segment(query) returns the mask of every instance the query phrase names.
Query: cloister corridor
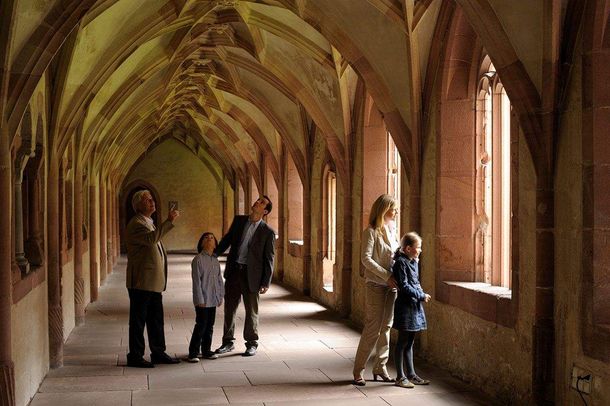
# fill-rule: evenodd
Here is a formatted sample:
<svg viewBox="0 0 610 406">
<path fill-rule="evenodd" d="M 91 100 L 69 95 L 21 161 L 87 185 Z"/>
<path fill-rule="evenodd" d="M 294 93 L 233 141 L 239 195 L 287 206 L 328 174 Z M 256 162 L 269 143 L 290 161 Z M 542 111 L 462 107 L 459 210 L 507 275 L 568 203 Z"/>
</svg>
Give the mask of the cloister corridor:
<svg viewBox="0 0 610 406">
<path fill-rule="evenodd" d="M 610 31 L 610 0 L 0 0 L 0 406 L 82 405 L 273 404 L 347 405 L 466 404 L 533 406 L 610 406 Z M 273 286 L 262 298 L 259 353 L 242 358 L 243 342 L 219 359 L 144 369 L 138 339 L 127 366 L 129 297 L 126 287 L 150 293 L 155 306 L 165 281 L 163 251 L 171 256 L 168 290 L 163 293 L 169 356 L 186 357 L 195 316 L 189 266 L 203 232 L 232 245 L 222 252 L 234 256 L 255 223 L 261 229 L 264 265 L 246 264 L 250 293 Z M 376 319 L 388 321 L 392 304 L 398 316 L 407 309 L 418 326 L 396 324 L 404 333 L 426 328 L 414 338 L 417 373 L 433 384 L 409 389 L 372 381 L 372 364 L 366 367 L 362 388 L 356 351 L 362 326 L 373 332 Z M 130 223 L 167 231 L 142 259 L 159 266 L 144 287 L 126 282 L 127 252 L 131 279 L 135 265 Z M 386 286 L 393 286 L 392 263 L 400 241 L 423 256 L 410 260 L 411 300 L 394 302 Z M 220 346 L 224 308 L 217 310 L 213 348 Z M 392 345 L 414 341 L 393 329 Z M 249 332 L 251 354 L 255 348 L 253 331 Z M 414 231 L 416 245 L 405 244 Z"/>
<path fill-rule="evenodd" d="M 276 283 L 261 300 L 260 348 L 255 357 L 241 357 L 243 344 L 238 338 L 235 351 L 214 360 L 207 360 L 194 364 L 183 362 L 178 365 L 158 365 L 153 369 L 125 368 L 127 347 L 128 298 L 124 283 L 126 260 L 122 257 L 100 291 L 100 300 L 87 306 L 85 323 L 73 330 L 64 347 L 64 366 L 50 371 L 32 401 L 30 406 L 57 405 L 67 406 L 84 405 L 91 406 L 236 404 L 251 405 L 490 405 L 495 403 L 447 373 L 420 360 L 416 363 L 419 373 L 432 381 L 431 386 L 405 390 L 387 383 L 373 382 L 368 372 L 366 387 L 358 388 L 350 384 L 353 361 L 360 333 L 344 320 L 307 297 L 295 294 Z M 168 289 L 164 295 L 165 325 L 168 353 L 185 358 L 194 318 L 191 296 L 190 255 L 170 255 Z M 220 344 L 223 317 L 221 306 L 216 318 L 213 349 Z M 237 331 L 241 332 L 243 325 L 243 307 L 239 307 Z"/>
</svg>

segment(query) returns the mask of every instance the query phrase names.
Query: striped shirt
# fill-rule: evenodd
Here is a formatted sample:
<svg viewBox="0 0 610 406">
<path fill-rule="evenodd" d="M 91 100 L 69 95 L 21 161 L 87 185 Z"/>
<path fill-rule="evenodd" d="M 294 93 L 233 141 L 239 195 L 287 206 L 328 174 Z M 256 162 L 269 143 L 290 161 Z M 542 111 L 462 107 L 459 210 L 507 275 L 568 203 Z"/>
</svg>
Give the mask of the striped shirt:
<svg viewBox="0 0 610 406">
<path fill-rule="evenodd" d="M 205 304 L 205 307 L 215 307 L 221 304 L 224 294 L 224 285 L 219 263 L 218 258 L 203 251 L 193 258 L 192 265 L 192 276 L 193 302 L 195 306 Z"/>
</svg>

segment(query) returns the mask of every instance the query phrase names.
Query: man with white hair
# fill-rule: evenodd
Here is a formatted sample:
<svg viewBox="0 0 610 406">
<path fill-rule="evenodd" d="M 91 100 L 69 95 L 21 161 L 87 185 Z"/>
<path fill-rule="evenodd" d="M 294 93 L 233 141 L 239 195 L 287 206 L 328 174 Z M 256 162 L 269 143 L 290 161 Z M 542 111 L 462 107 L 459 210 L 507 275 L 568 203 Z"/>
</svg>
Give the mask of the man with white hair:
<svg viewBox="0 0 610 406">
<path fill-rule="evenodd" d="M 166 253 L 161 242 L 161 238 L 174 227 L 173 222 L 179 215 L 177 210 L 171 209 L 166 220 L 157 229 L 154 225 L 151 216 L 156 210 L 154 199 L 148 190 L 142 190 L 135 193 L 132 199 L 132 206 L 137 214 L 130 220 L 126 230 L 126 240 L 128 259 L 126 281 L 130 302 L 129 327 L 129 352 L 127 356 L 127 367 L 152 368 L 156 364 L 172 364 L 180 362 L 169 356 L 166 352 L 164 332 L 164 318 L 162 300 L 162 292 L 166 289 L 167 275 L 167 260 Z M 145 346 L 144 332 L 146 325 L 151 355 L 151 363 L 143 359 Z"/>
</svg>

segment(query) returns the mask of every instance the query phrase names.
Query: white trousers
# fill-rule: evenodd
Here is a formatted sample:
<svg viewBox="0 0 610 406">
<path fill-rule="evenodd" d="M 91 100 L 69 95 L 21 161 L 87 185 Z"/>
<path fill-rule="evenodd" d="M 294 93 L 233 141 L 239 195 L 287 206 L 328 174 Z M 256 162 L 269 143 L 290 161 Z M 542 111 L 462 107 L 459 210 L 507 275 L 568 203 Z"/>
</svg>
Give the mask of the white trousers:
<svg viewBox="0 0 610 406">
<path fill-rule="evenodd" d="M 375 361 L 373 369 L 373 373 L 378 374 L 387 374 L 386 366 L 389 356 L 389 350 L 390 330 L 392 325 L 394 304 L 397 293 L 388 287 L 366 283 L 366 302 L 364 328 L 359 343 L 354 363 L 353 373 L 355 378 L 362 377 L 367 362 L 371 355 L 372 350 L 375 349 Z"/>
</svg>

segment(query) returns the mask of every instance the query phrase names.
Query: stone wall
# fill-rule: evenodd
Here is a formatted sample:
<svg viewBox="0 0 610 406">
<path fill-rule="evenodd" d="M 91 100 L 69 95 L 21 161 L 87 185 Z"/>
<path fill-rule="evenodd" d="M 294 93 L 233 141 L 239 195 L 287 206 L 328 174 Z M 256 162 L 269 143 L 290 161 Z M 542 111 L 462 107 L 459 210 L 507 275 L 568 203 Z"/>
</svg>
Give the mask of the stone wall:
<svg viewBox="0 0 610 406">
<path fill-rule="evenodd" d="M 585 290 L 585 282 L 583 264 L 583 189 L 583 127 L 591 123 L 583 121 L 582 103 L 583 105 L 582 67 L 581 58 L 576 58 L 572 78 L 568 90 L 567 106 L 561 120 L 562 124 L 557 147 L 557 168 L 555 184 L 555 217 L 556 221 L 555 242 L 555 305 L 557 366 L 556 381 L 556 404 L 579 404 L 581 401 L 577 392 L 570 388 L 572 370 L 575 366 L 593 375 L 592 394 L 586 398 L 589 405 L 610 405 L 610 364 L 587 356 L 583 350 L 583 325 L 585 320 L 592 316 L 586 314 L 586 309 L 583 305 L 583 296 L 593 294 Z M 607 343 L 597 343 L 597 345 L 610 345 Z"/>
<path fill-rule="evenodd" d="M 159 194 L 160 202 L 157 202 L 157 211 L 161 216 L 160 220 L 164 220 L 168 212 L 168 201 L 179 201 L 180 216 L 175 222 L 175 228 L 162 240 L 167 251 L 188 250 L 194 251 L 199 238 L 204 231 L 212 231 L 219 240 L 222 235 L 223 214 L 222 207 L 222 178 L 218 181 L 213 172 L 202 161 L 177 140 L 166 140 L 149 153 L 135 166 L 126 180 L 123 187 L 139 181 L 144 181 L 154 187 Z M 213 170 L 220 174 L 220 169 L 214 166 Z M 122 195 L 127 194 L 129 190 L 122 190 Z"/>
</svg>

